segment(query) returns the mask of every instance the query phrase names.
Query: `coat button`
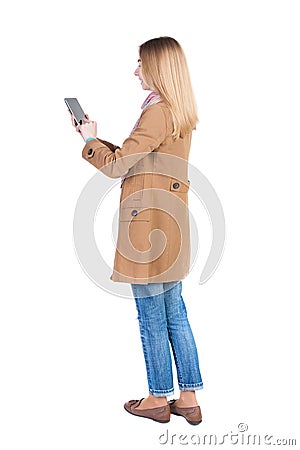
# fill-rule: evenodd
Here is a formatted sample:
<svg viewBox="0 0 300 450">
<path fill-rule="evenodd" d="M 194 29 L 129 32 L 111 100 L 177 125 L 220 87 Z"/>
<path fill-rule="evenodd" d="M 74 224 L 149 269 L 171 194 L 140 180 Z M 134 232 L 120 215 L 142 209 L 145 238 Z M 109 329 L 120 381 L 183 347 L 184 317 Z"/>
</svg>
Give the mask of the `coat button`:
<svg viewBox="0 0 300 450">
<path fill-rule="evenodd" d="M 90 148 L 87 153 L 89 155 L 91 155 L 93 151 L 91 148 Z"/>
<path fill-rule="evenodd" d="M 174 189 L 178 189 L 179 187 L 179 183 L 175 182 L 173 185 L 173 187 Z"/>
<path fill-rule="evenodd" d="M 131 214 L 132 216 L 136 216 L 138 213 L 138 211 L 136 210 L 132 210 Z"/>
</svg>

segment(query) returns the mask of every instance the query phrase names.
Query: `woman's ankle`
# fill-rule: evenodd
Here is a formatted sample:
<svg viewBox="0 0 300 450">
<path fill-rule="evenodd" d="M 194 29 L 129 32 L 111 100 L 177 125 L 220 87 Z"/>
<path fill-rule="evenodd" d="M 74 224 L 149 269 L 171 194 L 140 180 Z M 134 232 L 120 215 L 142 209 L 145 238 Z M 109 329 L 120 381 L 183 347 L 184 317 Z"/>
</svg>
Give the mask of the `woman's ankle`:
<svg viewBox="0 0 300 450">
<path fill-rule="evenodd" d="M 182 391 L 184 390 L 180 391 L 180 397 L 177 401 L 176 403 L 180 408 L 180 406 L 185 407 L 189 407 L 198 406 L 198 403 L 195 391 Z"/>
<path fill-rule="evenodd" d="M 166 396 L 162 397 L 158 396 L 154 396 L 150 394 L 149 393 L 148 401 L 154 404 L 156 404 L 160 406 L 162 405 L 166 405 L 168 402 L 167 403 L 167 398 Z"/>
</svg>

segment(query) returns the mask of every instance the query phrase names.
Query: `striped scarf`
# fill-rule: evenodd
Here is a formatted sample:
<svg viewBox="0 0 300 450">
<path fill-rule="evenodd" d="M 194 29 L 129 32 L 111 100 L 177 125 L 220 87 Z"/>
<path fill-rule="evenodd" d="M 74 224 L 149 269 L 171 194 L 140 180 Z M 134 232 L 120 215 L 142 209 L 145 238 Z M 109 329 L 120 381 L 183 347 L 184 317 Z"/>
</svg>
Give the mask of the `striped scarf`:
<svg viewBox="0 0 300 450">
<path fill-rule="evenodd" d="M 152 90 L 141 106 L 142 111 L 143 110 L 149 106 L 151 105 L 159 102 L 162 101 L 161 98 L 157 92 L 153 91 Z M 131 136 L 139 124 L 140 118 L 136 121 L 136 122 L 130 134 L 130 136 Z M 125 175 L 121 177 L 121 185 L 126 177 L 126 175 Z"/>
</svg>

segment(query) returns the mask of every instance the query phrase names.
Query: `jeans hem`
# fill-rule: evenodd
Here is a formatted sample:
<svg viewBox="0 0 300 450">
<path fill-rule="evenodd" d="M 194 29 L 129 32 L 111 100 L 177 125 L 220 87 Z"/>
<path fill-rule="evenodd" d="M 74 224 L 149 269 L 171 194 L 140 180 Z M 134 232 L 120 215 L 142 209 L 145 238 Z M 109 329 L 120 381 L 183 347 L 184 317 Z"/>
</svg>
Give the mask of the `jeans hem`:
<svg viewBox="0 0 300 450">
<path fill-rule="evenodd" d="M 198 390 L 203 389 L 203 383 L 189 384 L 180 384 L 179 382 L 179 389 L 183 391 Z"/>
<path fill-rule="evenodd" d="M 163 397 L 167 396 L 174 395 L 174 389 L 168 390 L 157 390 L 149 389 L 149 393 L 153 396 L 159 397 Z"/>
</svg>

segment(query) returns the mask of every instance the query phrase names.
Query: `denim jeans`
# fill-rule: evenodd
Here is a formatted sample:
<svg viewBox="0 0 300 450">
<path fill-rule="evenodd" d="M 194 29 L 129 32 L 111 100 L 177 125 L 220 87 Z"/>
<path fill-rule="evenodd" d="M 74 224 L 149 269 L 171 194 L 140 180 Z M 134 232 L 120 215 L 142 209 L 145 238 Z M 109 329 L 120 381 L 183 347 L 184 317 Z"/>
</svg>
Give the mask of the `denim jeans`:
<svg viewBox="0 0 300 450">
<path fill-rule="evenodd" d="M 200 373 L 197 349 L 187 315 L 186 309 L 182 295 L 182 281 L 142 284 L 130 284 L 136 304 L 142 344 L 146 367 L 149 391 L 151 395 L 160 397 L 174 394 L 173 376 L 172 371 L 171 347 L 176 367 L 179 390 L 195 390 L 203 388 L 202 378 Z"/>
</svg>

